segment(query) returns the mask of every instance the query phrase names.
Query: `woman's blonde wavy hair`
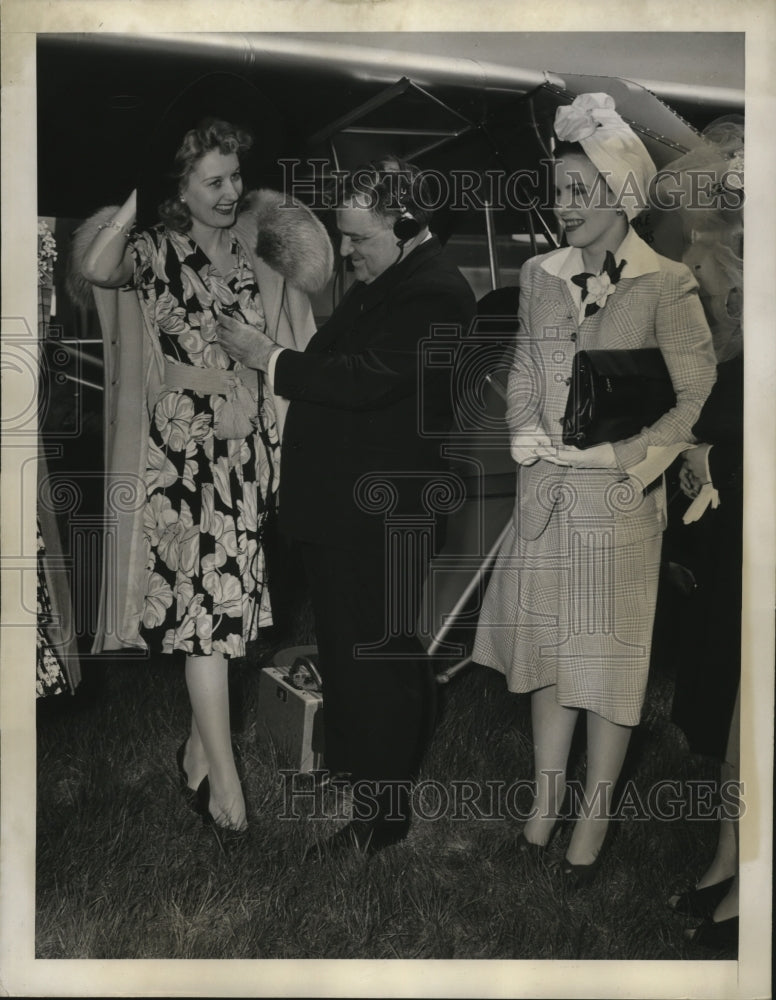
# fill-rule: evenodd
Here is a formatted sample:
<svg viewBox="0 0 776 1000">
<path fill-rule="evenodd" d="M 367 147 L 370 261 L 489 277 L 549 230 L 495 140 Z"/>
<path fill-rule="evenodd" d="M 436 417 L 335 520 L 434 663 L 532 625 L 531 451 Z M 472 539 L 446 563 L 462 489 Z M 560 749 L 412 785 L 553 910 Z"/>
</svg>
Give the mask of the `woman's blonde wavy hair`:
<svg viewBox="0 0 776 1000">
<path fill-rule="evenodd" d="M 239 157 L 253 145 L 253 138 L 250 132 L 221 119 L 207 118 L 202 121 L 193 129 L 187 132 L 175 155 L 170 177 L 177 180 L 179 192 L 201 158 L 212 150 L 217 149 L 224 155 L 236 153 Z M 158 209 L 160 221 L 169 229 L 183 233 L 188 232 L 192 224 L 192 219 L 189 207 L 177 195 L 162 202 Z"/>
</svg>

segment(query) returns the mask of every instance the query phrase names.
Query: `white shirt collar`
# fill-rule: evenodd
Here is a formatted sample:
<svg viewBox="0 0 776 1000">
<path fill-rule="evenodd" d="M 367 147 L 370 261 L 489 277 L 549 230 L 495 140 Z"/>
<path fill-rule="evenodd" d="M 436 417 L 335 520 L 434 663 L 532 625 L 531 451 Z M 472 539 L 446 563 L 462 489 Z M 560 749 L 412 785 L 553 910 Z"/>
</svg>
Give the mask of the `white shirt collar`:
<svg viewBox="0 0 776 1000">
<path fill-rule="evenodd" d="M 578 313 L 578 323 L 581 324 L 585 317 L 586 304 L 582 300 L 582 288 L 571 280 L 573 276 L 585 272 L 581 249 L 574 247 L 565 247 L 546 255 L 541 262 L 542 269 L 565 282 Z M 629 227 L 627 233 L 614 254 L 615 262 L 626 261 L 621 273 L 621 278 L 633 278 L 659 270 L 659 262 L 657 254 Z"/>
<path fill-rule="evenodd" d="M 620 278 L 633 278 L 660 270 L 658 256 L 629 226 L 627 234 L 613 255 L 617 263 L 625 257 L 626 263 Z M 567 281 L 573 289 L 578 287 L 570 283 L 571 276 L 584 271 L 581 249 L 574 247 L 565 247 L 545 255 L 541 261 L 541 267 L 548 273 Z"/>
</svg>

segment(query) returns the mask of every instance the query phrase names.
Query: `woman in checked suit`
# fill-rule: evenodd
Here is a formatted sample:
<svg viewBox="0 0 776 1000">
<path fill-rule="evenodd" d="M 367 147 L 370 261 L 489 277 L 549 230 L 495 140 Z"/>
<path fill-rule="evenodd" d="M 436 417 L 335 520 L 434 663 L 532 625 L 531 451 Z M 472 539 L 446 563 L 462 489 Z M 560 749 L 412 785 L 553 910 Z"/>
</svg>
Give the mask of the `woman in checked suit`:
<svg viewBox="0 0 776 1000">
<path fill-rule="evenodd" d="M 531 693 L 536 788 L 533 808 L 518 842 L 519 849 L 540 853 L 548 844 L 563 804 L 568 753 L 580 710 L 587 720 L 586 799 L 594 808 L 578 815 L 560 872 L 575 886 L 591 880 L 608 828 L 612 797 L 633 729 L 638 724 L 645 695 L 665 511 L 661 473 L 681 443 L 693 441 L 691 429 L 715 380 L 715 358 L 696 283 L 686 267 L 656 254 L 629 225 L 643 207 L 655 167 L 642 142 L 616 112 L 608 94 L 584 94 L 556 112 L 555 211 L 569 246 L 530 260 L 523 266 L 516 352 L 509 381 L 507 419 L 518 473 L 517 496 L 512 527 L 497 559 L 484 600 L 473 653 L 474 660 L 504 672 L 510 692 Z M 562 444 L 562 420 L 576 350 L 656 348 L 660 347 L 677 396 L 674 407 L 634 437 L 579 449 Z M 664 460 L 650 472 L 635 468 L 647 458 Z"/>
</svg>

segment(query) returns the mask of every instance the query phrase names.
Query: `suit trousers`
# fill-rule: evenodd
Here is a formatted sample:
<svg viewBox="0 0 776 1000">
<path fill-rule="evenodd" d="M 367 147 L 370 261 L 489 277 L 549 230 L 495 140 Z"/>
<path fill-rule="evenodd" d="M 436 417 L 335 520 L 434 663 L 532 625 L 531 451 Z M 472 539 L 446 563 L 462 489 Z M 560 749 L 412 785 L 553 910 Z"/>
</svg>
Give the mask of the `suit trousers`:
<svg viewBox="0 0 776 1000">
<path fill-rule="evenodd" d="M 319 667 L 323 681 L 324 755 L 328 770 L 350 772 L 356 780 L 408 783 L 415 775 L 434 723 L 436 683 L 431 666 L 414 631 L 420 608 L 422 585 L 428 569 L 428 559 L 419 555 L 400 568 L 403 578 L 396 583 L 386 565 L 385 542 L 379 538 L 379 544 L 348 548 L 302 541 L 302 556 L 311 594 L 319 654 Z M 401 608 L 397 610 L 391 594 L 400 595 Z"/>
</svg>

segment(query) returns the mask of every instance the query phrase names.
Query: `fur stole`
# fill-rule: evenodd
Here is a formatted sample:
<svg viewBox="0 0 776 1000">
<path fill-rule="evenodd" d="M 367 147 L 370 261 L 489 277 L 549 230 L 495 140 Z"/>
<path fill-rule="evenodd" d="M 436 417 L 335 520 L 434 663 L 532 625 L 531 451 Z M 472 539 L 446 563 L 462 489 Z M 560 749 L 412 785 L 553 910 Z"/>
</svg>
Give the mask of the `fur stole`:
<svg viewBox="0 0 776 1000">
<path fill-rule="evenodd" d="M 111 220 L 118 210 L 119 206 L 107 206 L 100 209 L 77 228 L 72 235 L 68 259 L 65 285 L 67 293 L 73 303 L 83 308 L 93 305 L 92 283 L 83 276 L 82 265 L 88 249 L 97 233 L 99 226 Z"/>
<path fill-rule="evenodd" d="M 248 193 L 243 209 L 234 226 L 235 233 L 244 237 L 260 258 L 274 270 L 281 274 L 290 285 L 308 294 L 319 292 L 324 287 L 331 276 L 333 268 L 333 248 L 325 228 L 315 215 L 302 203 L 282 193 L 267 189 L 262 189 Z"/>
<path fill-rule="evenodd" d="M 333 271 L 333 248 L 325 227 L 311 211 L 299 201 L 276 191 L 262 189 L 248 193 L 242 210 L 235 223 L 234 233 L 293 287 L 307 294 L 313 294 L 324 288 Z M 66 289 L 74 303 L 86 307 L 92 302 L 92 284 L 83 277 L 82 266 L 86 253 L 100 226 L 114 217 L 119 206 L 108 206 L 100 209 L 83 223 L 73 234 L 67 272 Z"/>
</svg>

